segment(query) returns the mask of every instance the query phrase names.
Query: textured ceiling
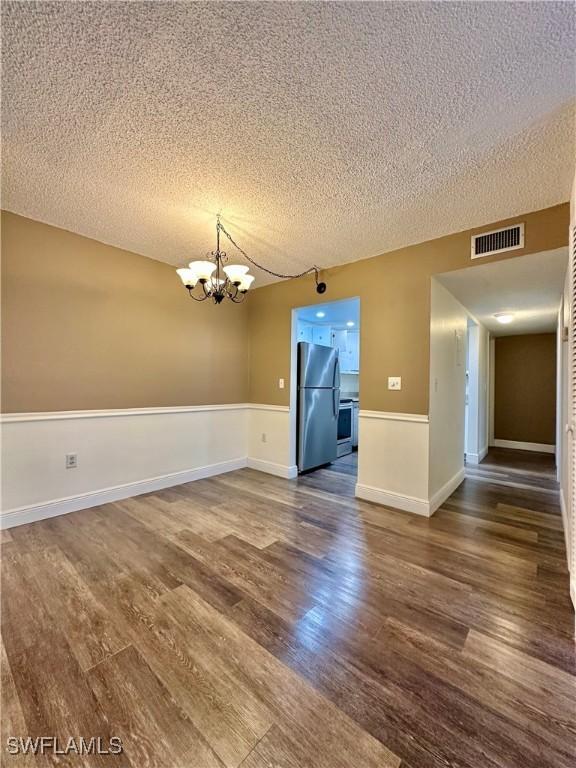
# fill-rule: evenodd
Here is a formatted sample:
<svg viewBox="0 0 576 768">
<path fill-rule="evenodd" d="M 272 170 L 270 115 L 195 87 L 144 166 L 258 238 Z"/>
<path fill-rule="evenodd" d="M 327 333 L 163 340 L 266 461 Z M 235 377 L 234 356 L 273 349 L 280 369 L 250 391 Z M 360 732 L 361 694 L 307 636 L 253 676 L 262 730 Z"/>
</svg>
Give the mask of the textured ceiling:
<svg viewBox="0 0 576 768">
<path fill-rule="evenodd" d="M 214 245 L 214 216 L 217 210 L 245 250 L 279 271 L 297 271 L 313 263 L 324 266 L 346 262 L 568 200 L 574 164 L 575 33 L 573 3 L 407 2 L 350 3 L 2 2 L 2 50 L 3 208 L 174 264 L 204 255 Z"/>
<path fill-rule="evenodd" d="M 556 330 L 558 312 L 562 295 L 568 261 L 568 248 L 560 248 L 554 250 L 472 267 L 436 276 L 449 291 L 481 322 L 496 336 L 549 332 Z M 506 325 L 499 324 L 493 314 L 510 310 L 515 316 L 513 323 Z"/>
</svg>

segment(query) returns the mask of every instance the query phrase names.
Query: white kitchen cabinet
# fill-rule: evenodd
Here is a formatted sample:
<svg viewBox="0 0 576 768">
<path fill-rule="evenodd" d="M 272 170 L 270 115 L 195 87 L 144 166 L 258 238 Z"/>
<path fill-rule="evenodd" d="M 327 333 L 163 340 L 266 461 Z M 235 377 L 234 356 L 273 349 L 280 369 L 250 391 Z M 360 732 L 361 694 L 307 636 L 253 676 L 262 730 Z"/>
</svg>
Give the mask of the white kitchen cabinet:
<svg viewBox="0 0 576 768">
<path fill-rule="evenodd" d="M 351 372 L 359 372 L 359 330 L 351 330 L 347 332 L 347 347 L 348 351 L 347 358 L 347 362 L 349 366 L 348 371 Z"/>
<path fill-rule="evenodd" d="M 297 332 L 297 339 L 300 343 L 300 341 L 312 343 L 313 341 L 313 326 L 299 321 Z"/>
<path fill-rule="evenodd" d="M 326 326 L 314 325 L 312 332 L 312 339 L 313 343 L 326 346 L 332 346 L 332 335 L 330 326 Z"/>
<path fill-rule="evenodd" d="M 332 333 L 332 346 L 336 347 L 339 351 L 340 369 L 342 373 L 357 373 L 359 370 L 359 334 L 357 330 L 344 330 L 334 330 Z"/>
<path fill-rule="evenodd" d="M 335 347 L 339 352 L 339 359 L 341 372 L 346 370 L 347 341 L 346 336 L 346 330 L 333 330 L 331 336 L 331 346 Z"/>
</svg>

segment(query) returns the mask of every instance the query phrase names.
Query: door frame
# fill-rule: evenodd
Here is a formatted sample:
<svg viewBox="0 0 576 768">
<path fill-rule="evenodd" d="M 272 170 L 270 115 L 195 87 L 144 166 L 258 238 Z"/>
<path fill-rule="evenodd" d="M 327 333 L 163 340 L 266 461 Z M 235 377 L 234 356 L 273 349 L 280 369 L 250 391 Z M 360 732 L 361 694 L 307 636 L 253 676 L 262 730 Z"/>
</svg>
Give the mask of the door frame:
<svg viewBox="0 0 576 768">
<path fill-rule="evenodd" d="M 298 314 L 301 310 L 311 307 L 317 309 L 327 304 L 335 304 L 354 300 L 358 300 L 358 313 L 359 317 L 358 326 L 360 350 L 361 346 L 361 323 L 362 311 L 361 298 L 356 295 L 291 308 L 291 315 L 290 361 L 289 394 L 289 466 L 297 466 L 297 369 L 298 365 L 297 350 L 298 340 L 297 336 Z M 357 449 L 360 450 L 360 438 Z M 360 387 L 360 370 L 358 382 Z"/>
</svg>

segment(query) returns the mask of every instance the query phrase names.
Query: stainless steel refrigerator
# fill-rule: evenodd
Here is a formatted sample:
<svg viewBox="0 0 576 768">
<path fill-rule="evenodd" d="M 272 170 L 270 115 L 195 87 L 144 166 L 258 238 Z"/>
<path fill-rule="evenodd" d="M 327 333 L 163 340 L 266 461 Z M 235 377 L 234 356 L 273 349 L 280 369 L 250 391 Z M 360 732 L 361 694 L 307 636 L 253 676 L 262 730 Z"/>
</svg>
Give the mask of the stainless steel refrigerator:
<svg viewBox="0 0 576 768">
<path fill-rule="evenodd" d="M 340 396 L 340 373 L 337 349 L 306 342 L 298 342 L 298 470 L 302 472 L 328 463 L 337 459 L 337 434 Z"/>
</svg>

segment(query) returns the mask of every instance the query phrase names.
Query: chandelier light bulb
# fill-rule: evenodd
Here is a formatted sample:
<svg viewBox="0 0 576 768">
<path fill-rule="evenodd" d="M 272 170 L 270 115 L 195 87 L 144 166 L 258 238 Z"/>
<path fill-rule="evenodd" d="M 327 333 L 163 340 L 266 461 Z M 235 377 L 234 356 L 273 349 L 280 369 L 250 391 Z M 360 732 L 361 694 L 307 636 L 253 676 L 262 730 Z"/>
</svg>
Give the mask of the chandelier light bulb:
<svg viewBox="0 0 576 768">
<path fill-rule="evenodd" d="M 198 280 L 208 280 L 216 268 L 216 264 L 212 262 L 208 261 L 194 261 L 189 264 L 190 271 L 194 273 Z"/>
<path fill-rule="evenodd" d="M 239 291 L 244 292 L 248 291 L 253 281 L 254 281 L 255 277 L 249 274 L 245 274 L 242 279 L 238 288 Z"/>
<path fill-rule="evenodd" d="M 224 267 L 223 270 L 232 284 L 236 285 L 241 283 L 243 278 L 248 271 L 249 267 L 244 265 L 230 265 Z"/>
<path fill-rule="evenodd" d="M 176 270 L 181 279 L 183 283 L 186 287 L 194 288 L 198 282 L 198 278 L 193 270 L 186 268 L 181 268 Z"/>
</svg>

